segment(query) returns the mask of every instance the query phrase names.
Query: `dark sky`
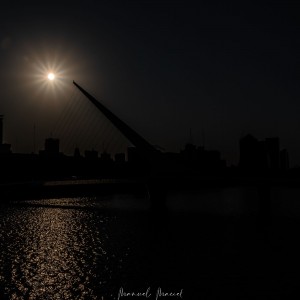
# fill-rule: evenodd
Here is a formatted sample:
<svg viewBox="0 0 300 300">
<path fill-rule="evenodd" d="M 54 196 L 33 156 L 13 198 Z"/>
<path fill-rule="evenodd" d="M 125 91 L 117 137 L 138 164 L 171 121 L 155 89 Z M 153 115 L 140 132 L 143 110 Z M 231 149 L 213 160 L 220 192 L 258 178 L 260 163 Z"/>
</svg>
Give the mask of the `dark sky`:
<svg viewBox="0 0 300 300">
<path fill-rule="evenodd" d="M 226 1 L 198 1 L 198 5 L 187 1 L 139 1 L 20 1 L 1 2 L 0 15 L 0 112 L 5 114 L 5 141 L 11 143 L 14 151 L 32 152 L 33 148 L 33 126 L 36 126 L 37 148 L 43 148 L 43 139 L 53 133 L 54 128 L 66 126 L 56 124 L 58 119 L 62 122 L 62 111 L 70 110 L 67 105 L 74 97 L 73 79 L 98 98 L 138 132 L 151 142 L 171 151 L 179 151 L 190 138 L 190 127 L 194 144 L 200 145 L 204 141 L 207 149 L 219 149 L 229 162 L 238 162 L 238 138 L 249 132 L 261 139 L 279 135 L 282 147 L 288 148 L 293 165 L 300 164 L 299 75 L 300 26 L 298 1 L 261 1 L 257 4 L 245 1 L 234 2 Z M 54 84 L 44 79 L 48 71 L 55 71 L 58 78 Z M 86 122 L 84 118 L 79 120 L 84 128 Z M 89 119 L 89 109 L 84 117 Z M 79 141 L 69 142 L 73 146 Z"/>
</svg>

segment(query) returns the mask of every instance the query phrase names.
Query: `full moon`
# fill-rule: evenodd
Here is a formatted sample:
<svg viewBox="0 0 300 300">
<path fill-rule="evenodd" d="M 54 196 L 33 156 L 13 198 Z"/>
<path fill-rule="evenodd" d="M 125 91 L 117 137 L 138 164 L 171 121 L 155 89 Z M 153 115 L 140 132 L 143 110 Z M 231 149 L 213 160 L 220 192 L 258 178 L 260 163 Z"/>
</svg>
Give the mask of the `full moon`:
<svg viewBox="0 0 300 300">
<path fill-rule="evenodd" d="M 48 79 L 52 81 L 53 79 L 54 81 L 55 75 L 53 73 L 49 73 L 48 75 Z"/>
</svg>

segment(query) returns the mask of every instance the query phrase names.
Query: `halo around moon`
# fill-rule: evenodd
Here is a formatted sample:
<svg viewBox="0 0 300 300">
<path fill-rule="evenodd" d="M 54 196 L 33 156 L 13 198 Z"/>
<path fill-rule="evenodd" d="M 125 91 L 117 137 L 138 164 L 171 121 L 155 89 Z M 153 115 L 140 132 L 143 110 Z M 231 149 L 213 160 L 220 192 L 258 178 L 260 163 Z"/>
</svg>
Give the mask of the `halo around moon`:
<svg viewBox="0 0 300 300">
<path fill-rule="evenodd" d="M 47 76 L 50 81 L 51 81 L 55 79 L 55 75 L 53 73 L 49 73 L 48 76 Z"/>
</svg>

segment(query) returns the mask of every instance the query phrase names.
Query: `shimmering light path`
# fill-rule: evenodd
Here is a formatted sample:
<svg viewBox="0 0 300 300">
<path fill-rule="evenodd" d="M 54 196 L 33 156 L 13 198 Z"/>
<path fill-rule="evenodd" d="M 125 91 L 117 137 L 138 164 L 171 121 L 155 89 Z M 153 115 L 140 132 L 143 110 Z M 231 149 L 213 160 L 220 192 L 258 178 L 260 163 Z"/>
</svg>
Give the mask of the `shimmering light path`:
<svg viewBox="0 0 300 300">
<path fill-rule="evenodd" d="M 122 244 L 127 239 L 121 227 L 117 232 L 110 233 L 116 225 L 116 217 L 102 213 L 101 209 L 106 205 L 104 200 L 99 207 L 93 199 L 81 198 L 74 199 L 56 199 L 33 201 L 26 201 L 22 207 L 11 206 L 2 211 L 0 225 L 1 230 L 0 239 L 1 250 L 0 263 L 0 279 L 2 292 L 14 299 L 99 299 L 100 294 L 114 297 L 110 293 L 115 290 L 110 287 L 114 283 L 118 282 L 123 266 L 122 262 L 128 254 L 129 249 Z M 95 211 L 86 210 L 87 207 L 95 207 Z M 63 208 L 50 208 L 58 205 Z M 39 203 L 43 207 L 38 207 Z"/>
<path fill-rule="evenodd" d="M 145 292 L 149 287 L 155 300 L 154 293 L 159 287 L 163 290 L 171 292 L 183 290 L 184 299 L 220 299 L 224 298 L 239 299 L 255 299 L 258 294 L 275 300 L 278 295 L 284 300 L 292 289 L 298 289 L 300 260 L 298 239 L 300 210 L 299 201 L 300 189 L 283 190 L 275 189 L 271 192 L 272 202 L 271 218 L 267 220 L 257 220 L 256 209 L 258 194 L 254 188 L 203 190 L 199 192 L 168 194 L 165 210 L 157 211 L 150 208 L 150 203 L 144 195 L 104 195 L 93 198 L 69 198 L 28 201 L 0 202 L 0 299 L 96 299 L 105 300 L 118 299 L 118 292 L 121 287 L 126 291 Z"/>
</svg>

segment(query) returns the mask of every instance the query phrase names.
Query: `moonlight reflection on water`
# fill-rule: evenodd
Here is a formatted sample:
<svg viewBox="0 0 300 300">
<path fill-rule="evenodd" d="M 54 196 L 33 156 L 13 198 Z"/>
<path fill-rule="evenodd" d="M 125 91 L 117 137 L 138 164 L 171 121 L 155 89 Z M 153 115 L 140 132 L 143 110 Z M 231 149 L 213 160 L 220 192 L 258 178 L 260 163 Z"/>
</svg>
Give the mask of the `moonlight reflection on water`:
<svg viewBox="0 0 300 300">
<path fill-rule="evenodd" d="M 114 227 L 115 216 L 108 216 L 96 210 L 85 210 L 86 201 L 66 199 L 60 200 L 55 200 L 40 200 L 40 203 L 49 205 L 49 207 L 38 207 L 36 200 L 26 204 L 35 204 L 37 207 L 8 207 L 6 211 L 2 209 L 0 225 L 1 230 L 0 243 L 2 248 L 0 259 L 0 272 L 2 287 L 6 295 L 10 295 L 11 299 L 72 299 L 98 299 L 96 292 L 106 294 L 109 283 L 113 278 L 113 273 L 119 274 L 122 267 L 123 256 L 127 255 L 126 251 L 119 254 L 114 251 L 115 236 L 109 234 L 108 227 Z M 76 204 L 79 209 L 68 209 L 66 204 Z M 55 203 L 67 208 L 50 208 Z"/>
<path fill-rule="evenodd" d="M 130 195 L 109 195 L 92 198 L 71 198 L 28 201 L 0 202 L 0 299 L 11 299 L 118 299 L 118 293 L 121 287 L 128 292 L 146 291 L 149 287 L 153 292 L 159 288 L 167 292 L 183 291 L 184 299 L 221 299 L 225 295 L 238 299 L 243 295 L 247 295 L 246 299 L 254 299 L 259 292 L 274 298 L 279 293 L 286 293 L 285 286 L 298 288 L 300 260 L 299 255 L 299 244 L 295 238 L 300 230 L 299 220 L 300 210 L 299 199 L 300 189 L 279 190 L 275 187 L 270 194 L 272 206 L 270 213 L 262 220 L 258 212 L 260 197 L 257 189 L 247 187 L 239 189 L 232 188 L 215 190 L 205 189 L 192 193 L 176 193 L 167 195 L 165 210 L 150 210 L 149 201 L 144 196 Z"/>
</svg>

